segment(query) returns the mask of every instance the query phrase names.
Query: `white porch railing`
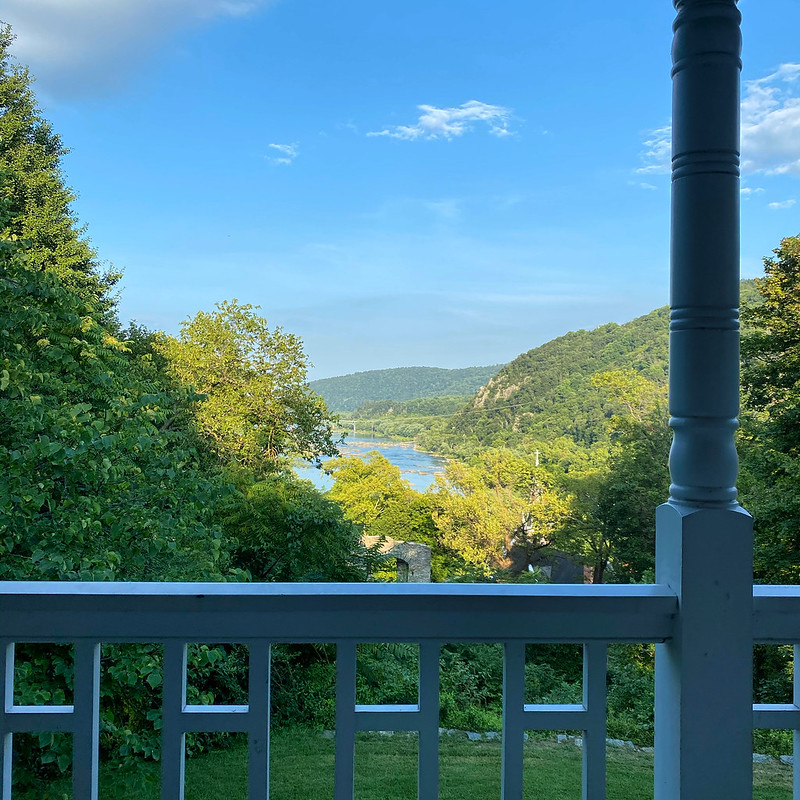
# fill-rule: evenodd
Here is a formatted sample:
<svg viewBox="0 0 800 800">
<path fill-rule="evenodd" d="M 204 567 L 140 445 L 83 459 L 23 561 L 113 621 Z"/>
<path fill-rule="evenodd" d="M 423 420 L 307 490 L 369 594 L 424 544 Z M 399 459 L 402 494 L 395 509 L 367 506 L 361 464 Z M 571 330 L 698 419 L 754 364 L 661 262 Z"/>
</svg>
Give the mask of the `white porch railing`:
<svg viewBox="0 0 800 800">
<path fill-rule="evenodd" d="M 249 739 L 249 800 L 269 798 L 270 644 L 281 642 L 334 642 L 337 648 L 335 800 L 353 800 L 355 732 L 377 730 L 419 731 L 419 799 L 438 798 L 439 644 L 456 641 L 501 642 L 504 646 L 502 800 L 521 800 L 525 730 L 583 729 L 583 797 L 589 800 L 605 799 L 606 697 L 606 647 L 611 642 L 667 642 L 672 638 L 678 615 L 677 598 L 668 588 L 656 585 L 614 586 L 539 586 L 327 584 L 126 584 L 0 583 L 0 669 L 3 673 L 0 730 L 2 738 L 2 800 L 12 800 L 12 738 L 15 733 L 47 731 L 71 732 L 74 741 L 73 792 L 75 800 L 96 800 L 98 773 L 100 650 L 103 643 L 156 642 L 164 643 L 162 800 L 183 798 L 184 734 L 189 731 L 246 731 Z M 356 644 L 360 642 L 414 642 L 420 645 L 419 703 L 401 706 L 361 706 L 356 704 Z M 186 649 L 191 642 L 238 642 L 249 647 L 249 703 L 235 706 L 186 705 Z M 73 643 L 75 658 L 73 706 L 17 706 L 13 705 L 14 644 L 24 642 Z M 581 642 L 584 646 L 583 703 L 575 705 L 531 705 L 523 702 L 526 642 Z M 754 642 L 800 644 L 800 587 L 755 587 L 753 602 Z M 754 706 L 753 726 L 800 730 L 800 707 L 796 693 L 793 705 Z M 800 792 L 800 782 L 795 778 L 795 798 Z"/>
</svg>

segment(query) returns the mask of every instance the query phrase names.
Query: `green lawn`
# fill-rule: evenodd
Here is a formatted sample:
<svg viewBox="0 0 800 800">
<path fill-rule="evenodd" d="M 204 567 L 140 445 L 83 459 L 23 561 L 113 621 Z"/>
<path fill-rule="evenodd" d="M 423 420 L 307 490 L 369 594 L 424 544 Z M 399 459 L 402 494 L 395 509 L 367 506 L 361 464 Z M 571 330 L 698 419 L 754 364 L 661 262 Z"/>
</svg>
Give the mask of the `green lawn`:
<svg viewBox="0 0 800 800">
<path fill-rule="evenodd" d="M 295 731 L 276 734 L 272 741 L 271 800 L 327 800 L 333 793 L 334 742 L 311 732 Z M 356 749 L 356 800 L 416 800 L 416 762 L 417 744 L 414 738 L 397 735 L 390 738 L 366 733 L 359 738 Z M 501 748 L 499 742 L 470 742 L 447 737 L 441 740 L 441 800 L 485 800 L 499 797 Z M 525 746 L 525 800 L 577 800 L 580 796 L 581 751 L 572 745 L 531 739 Z M 225 750 L 187 760 L 187 800 L 246 800 L 246 748 L 240 744 Z M 653 756 L 611 747 L 608 751 L 608 800 L 647 800 L 652 797 Z M 159 800 L 159 770 L 155 764 L 135 779 L 124 780 L 105 769 L 101 775 L 100 800 Z M 791 800 L 791 768 L 781 765 L 755 765 L 755 800 Z M 71 797 L 67 784 L 51 784 L 36 791 L 36 800 L 60 800 Z"/>
</svg>

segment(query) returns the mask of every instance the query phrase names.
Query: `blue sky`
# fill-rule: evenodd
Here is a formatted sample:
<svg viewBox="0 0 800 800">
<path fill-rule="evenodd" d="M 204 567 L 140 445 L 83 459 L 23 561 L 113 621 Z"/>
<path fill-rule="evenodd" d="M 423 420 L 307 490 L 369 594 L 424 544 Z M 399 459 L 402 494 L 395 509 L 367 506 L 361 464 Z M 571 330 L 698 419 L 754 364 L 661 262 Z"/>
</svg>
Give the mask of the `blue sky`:
<svg viewBox="0 0 800 800">
<path fill-rule="evenodd" d="M 63 166 L 78 196 L 75 209 L 102 259 L 123 270 L 120 316 L 172 333 L 192 314 L 231 297 L 260 306 L 270 323 L 302 336 L 316 377 L 404 365 L 456 367 L 503 362 L 568 330 L 627 320 L 667 302 L 671 5 L 667 0 L 532 2 L 525 0 L 131 0 L 4 0 L 1 17 L 15 26 L 17 58 L 31 67 L 42 108 L 71 151 Z M 742 273 L 751 278 L 783 236 L 800 234 L 800 5 L 796 0 L 744 0 Z"/>
</svg>

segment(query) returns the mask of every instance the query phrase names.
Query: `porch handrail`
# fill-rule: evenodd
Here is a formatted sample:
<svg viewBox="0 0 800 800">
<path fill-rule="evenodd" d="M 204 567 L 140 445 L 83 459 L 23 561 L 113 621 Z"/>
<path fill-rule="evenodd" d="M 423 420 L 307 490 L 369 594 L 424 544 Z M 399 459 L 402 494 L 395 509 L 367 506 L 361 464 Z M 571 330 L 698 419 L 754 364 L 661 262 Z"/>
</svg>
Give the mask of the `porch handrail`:
<svg viewBox="0 0 800 800">
<path fill-rule="evenodd" d="M 659 584 L 591 585 L 126 583 L 0 582 L 0 740 L 0 799 L 11 800 L 11 742 L 13 733 L 50 731 L 74 733 L 73 778 L 75 800 L 96 800 L 98 778 L 100 649 L 102 643 L 151 642 L 164 644 L 162 799 L 182 800 L 184 771 L 184 733 L 191 731 L 244 731 L 249 737 L 250 800 L 268 798 L 270 646 L 282 642 L 333 642 L 337 649 L 335 800 L 352 800 L 355 731 L 395 729 L 419 731 L 419 798 L 434 800 L 438 795 L 439 648 L 444 642 L 502 642 L 504 649 L 502 798 L 521 799 L 524 730 L 584 729 L 583 798 L 605 799 L 606 645 L 616 642 L 670 642 L 679 624 L 679 601 L 673 590 Z M 413 642 L 421 647 L 418 703 L 402 706 L 360 706 L 356 704 L 356 645 L 360 642 Z M 186 700 L 187 645 L 191 643 L 239 642 L 249 649 L 249 701 L 239 706 L 192 706 Z M 13 702 L 14 645 L 25 642 L 69 642 L 75 645 L 74 701 L 66 706 L 16 706 Z M 583 702 L 572 706 L 524 703 L 525 644 L 529 642 L 579 642 L 584 648 Z M 752 608 L 753 642 L 776 643 L 800 644 L 800 586 L 754 586 Z M 800 729 L 800 700 L 796 692 L 793 703 L 752 706 L 753 727 Z"/>
<path fill-rule="evenodd" d="M 486 641 L 522 639 L 528 641 L 585 641 L 598 640 L 660 642 L 669 637 L 677 610 L 676 595 L 666 587 L 655 585 L 548 585 L 430 584 L 134 583 L 0 582 L 0 638 L 22 641 L 73 641 L 84 636 L 106 642 L 155 641 L 171 638 L 231 641 L 268 638 L 272 641 L 319 642 L 353 637 L 361 641 L 419 641 L 423 639 Z"/>
<path fill-rule="evenodd" d="M 360 641 L 418 641 L 425 638 L 459 641 L 572 641 L 663 642 L 670 638 L 678 610 L 677 596 L 670 588 L 657 584 L 556 585 L 426 584 L 294 584 L 91 582 L 0 582 L 0 639 L 30 642 L 74 641 L 86 637 L 108 642 L 157 641 L 173 638 L 226 642 L 268 637 L 271 641 L 319 642 L 354 636 Z M 753 587 L 753 642 L 775 644 L 800 642 L 800 585 L 757 585 Z M 252 628 L 253 614 L 258 616 L 258 630 Z M 120 633 L 120 616 L 124 614 L 124 632 Z"/>
</svg>

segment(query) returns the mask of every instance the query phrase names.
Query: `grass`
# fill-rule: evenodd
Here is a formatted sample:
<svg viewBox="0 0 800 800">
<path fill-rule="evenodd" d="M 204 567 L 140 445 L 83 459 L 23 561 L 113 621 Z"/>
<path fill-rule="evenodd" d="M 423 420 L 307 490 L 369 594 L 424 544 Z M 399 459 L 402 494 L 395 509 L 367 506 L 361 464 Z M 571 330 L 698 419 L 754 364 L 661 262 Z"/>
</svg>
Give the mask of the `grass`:
<svg viewBox="0 0 800 800">
<path fill-rule="evenodd" d="M 334 742 L 313 733 L 297 730 L 277 733 L 272 740 L 271 800 L 328 800 L 333 794 Z M 416 738 L 399 735 L 390 738 L 374 734 L 361 734 L 356 746 L 356 800 L 416 800 Z M 441 773 L 440 800 L 483 800 L 500 797 L 500 742 L 472 742 L 448 737 L 441 739 L 440 756 Z M 533 738 L 525 744 L 525 800 L 576 800 L 580 797 L 581 751 L 572 744 L 560 744 Z M 187 760 L 186 800 L 246 800 L 247 750 L 242 742 L 230 748 Z M 608 747 L 608 800 L 647 800 L 652 797 L 653 755 Z M 122 777 L 111 768 L 101 769 L 100 800 L 159 800 L 159 767 L 150 763 L 136 776 Z M 791 800 L 792 769 L 778 764 L 754 765 L 754 800 Z M 39 788 L 25 800 L 60 800 L 71 797 L 68 781 Z"/>
</svg>

